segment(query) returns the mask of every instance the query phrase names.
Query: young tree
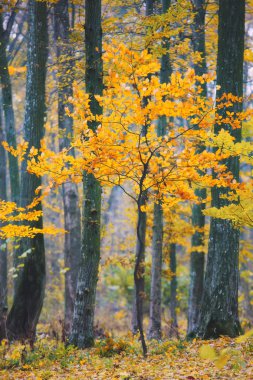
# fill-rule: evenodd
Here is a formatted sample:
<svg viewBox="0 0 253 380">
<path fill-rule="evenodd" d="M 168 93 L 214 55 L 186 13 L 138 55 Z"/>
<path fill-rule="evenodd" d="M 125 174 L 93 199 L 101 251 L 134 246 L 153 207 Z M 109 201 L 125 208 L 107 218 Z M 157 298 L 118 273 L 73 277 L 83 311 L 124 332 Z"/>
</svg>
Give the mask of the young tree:
<svg viewBox="0 0 253 380">
<path fill-rule="evenodd" d="M 143 329 L 142 325 L 143 323 L 143 305 L 145 297 L 145 253 L 146 235 L 147 219 L 146 212 L 143 212 L 142 209 L 147 203 L 147 191 L 142 191 L 138 200 L 137 230 L 136 255 L 136 260 L 139 264 L 135 266 L 134 276 L 135 280 L 134 285 L 134 300 L 133 304 L 132 327 L 132 331 L 135 335 L 141 327 Z M 152 15 L 154 10 L 153 7 L 154 0 L 146 0 L 146 9 L 145 13 L 147 18 Z M 146 137 L 148 130 L 148 123 L 143 126 L 142 135 Z M 145 96 L 143 99 L 143 107 L 146 107 L 150 98 Z"/>
<path fill-rule="evenodd" d="M 70 147 L 71 139 L 73 135 L 73 119 L 66 112 L 65 107 L 71 109 L 71 105 L 67 99 L 73 96 L 73 91 L 72 87 L 73 83 L 73 47 L 71 46 L 70 35 L 69 8 L 69 0 L 60 0 L 55 4 L 54 11 L 54 25 L 55 33 L 58 70 L 57 76 L 58 82 L 58 121 L 59 131 L 61 135 L 60 140 L 60 150 Z M 67 182 L 62 185 L 62 191 L 64 210 L 64 226 L 66 231 L 64 245 L 65 267 L 68 269 L 65 275 L 65 317 L 64 328 L 67 338 L 71 327 L 74 308 L 74 304 L 76 292 L 76 286 L 80 259 L 81 247 L 81 230 L 80 221 L 81 217 L 80 212 L 77 184 L 71 182 Z M 74 150 L 70 150 L 71 154 L 74 154 Z"/>
<path fill-rule="evenodd" d="M 204 238 L 205 217 L 202 211 L 205 209 L 205 205 L 201 201 L 206 198 L 206 188 L 197 188 L 195 193 L 199 200 L 199 203 L 193 204 L 192 217 L 192 223 L 195 229 L 191 242 L 192 246 L 192 249 L 190 261 L 190 282 L 188 308 L 188 325 L 187 332 L 189 336 L 195 329 L 197 324 L 203 288 L 204 276 L 204 264 L 205 258 L 203 250 Z M 206 8 L 205 0 L 193 0 L 194 22 L 192 26 L 192 39 L 194 52 L 199 52 L 201 55 L 201 61 L 194 65 L 195 74 L 201 76 L 207 73 L 205 43 L 205 6 Z M 202 86 L 202 96 L 207 97 L 207 87 L 205 82 Z M 204 151 L 205 148 L 203 144 L 197 147 L 197 152 Z"/>
<path fill-rule="evenodd" d="M 234 227 L 231 220 L 212 217 L 211 221 L 208 252 L 206 271 L 203 294 L 199 319 L 196 331 L 196 335 L 202 338 L 216 338 L 221 335 L 237 336 L 241 331 L 238 315 L 238 286 L 239 270 L 238 265 L 239 243 L 239 230 Z M 222 0 L 219 5 L 218 47 L 217 68 L 217 85 L 221 87 L 217 92 L 218 107 L 216 116 L 224 120 L 216 124 L 214 131 L 216 135 L 223 129 L 231 134 L 238 143 L 241 139 L 241 131 L 240 124 L 233 128 L 224 119 L 228 112 L 242 112 L 243 73 L 244 33 L 245 11 L 245 1 L 229 0 Z M 229 189 L 215 186 L 212 190 L 212 206 L 219 208 L 229 204 L 227 197 Z M 236 180 L 239 181 L 239 156 L 234 156 L 225 160 L 225 164 Z M 235 97 L 233 102 L 226 104 L 226 94 L 230 94 Z M 225 103 L 222 105 L 222 98 Z"/>
<path fill-rule="evenodd" d="M 163 242 L 163 210 L 161 201 L 159 201 L 154 203 L 154 220 L 153 225 L 152 248 L 152 257 L 151 280 L 150 305 L 150 319 L 148 335 L 150 339 L 161 339 L 161 286 L 162 264 Z M 163 46 L 166 50 L 166 53 L 162 55 L 161 61 L 160 78 L 160 83 L 168 83 L 172 73 L 172 69 L 168 49 L 169 51 L 169 40 L 166 38 L 163 39 Z M 161 116 L 158 121 L 157 133 L 158 137 L 166 135 L 167 121 L 166 116 Z M 171 1 L 169 0 L 162 0 L 162 9 L 163 13 L 168 12 Z"/>
<path fill-rule="evenodd" d="M 77 288 L 72 328 L 70 338 L 70 343 L 82 348 L 94 345 L 94 314 L 95 308 L 96 290 L 100 257 L 100 229 L 101 207 L 101 187 L 99 182 L 92 173 L 84 172 L 83 177 L 83 200 L 82 233 L 81 262 L 78 275 Z M 103 89 L 102 39 L 101 12 L 101 0 L 85 0 L 85 39 L 86 57 L 85 78 L 86 92 L 89 94 L 90 106 L 94 119 L 88 123 L 90 129 L 95 132 L 99 124 L 95 117 L 102 114 L 102 109 L 95 95 L 102 95 Z"/>
<path fill-rule="evenodd" d="M 12 27 L 15 18 L 16 8 L 14 8 L 8 20 L 6 29 L 4 29 L 3 9 L 0 4 L 0 76 L 2 91 L 2 101 L 4 117 L 4 120 L 7 142 L 16 149 L 16 138 L 15 123 L 13 106 L 12 93 L 12 86 L 8 66 L 7 52 L 7 48 Z M 14 202 L 19 202 L 20 191 L 19 180 L 19 170 L 17 157 L 16 157 L 9 153 L 8 155 L 9 165 L 10 180 L 11 194 L 11 200 Z"/>
<path fill-rule="evenodd" d="M 27 172 L 27 159 L 33 155 L 35 151 L 40 148 L 44 132 L 45 112 L 45 93 L 46 65 L 48 50 L 47 17 L 47 6 L 45 2 L 39 2 L 35 0 L 29 0 L 28 5 L 28 10 L 29 14 L 28 21 L 29 28 L 28 35 L 27 70 L 26 95 L 25 117 L 24 128 L 24 138 L 29 144 L 29 148 L 33 147 L 22 163 L 21 178 L 21 206 L 24 207 L 31 204 L 37 190 L 41 185 L 41 178 Z M 43 234 L 38 234 L 33 238 L 27 238 L 21 239 L 19 251 L 19 255 L 26 255 L 23 268 L 19 270 L 13 304 L 7 319 L 7 326 L 8 338 L 13 339 L 28 339 L 33 341 L 35 337 L 36 327 L 40 314 L 43 303 L 45 284 L 45 262 L 44 239 Z M 43 228 L 42 217 L 33 222 L 32 226 L 36 228 Z M 39 212 L 42 208 L 40 200 L 36 207 Z"/>
</svg>

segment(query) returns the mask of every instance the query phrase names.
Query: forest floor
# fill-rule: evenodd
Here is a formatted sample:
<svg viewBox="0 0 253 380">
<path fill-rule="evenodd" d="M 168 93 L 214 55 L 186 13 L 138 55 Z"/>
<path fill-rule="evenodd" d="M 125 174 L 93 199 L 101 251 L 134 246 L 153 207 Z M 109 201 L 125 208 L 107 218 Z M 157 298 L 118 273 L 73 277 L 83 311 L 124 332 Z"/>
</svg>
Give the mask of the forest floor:
<svg viewBox="0 0 253 380">
<path fill-rule="evenodd" d="M 129 335 L 119 339 L 114 339 L 110 337 L 97 341 L 95 348 L 84 350 L 78 350 L 71 346 L 65 347 L 64 344 L 48 338 L 42 337 L 38 339 L 32 351 L 29 345 L 14 344 L 10 346 L 4 341 L 0 347 L 0 379 L 32 379 L 36 380 L 59 379 L 86 379 L 129 380 L 133 379 L 146 380 L 186 379 L 190 380 L 199 379 L 253 379 L 253 340 L 251 336 L 245 336 L 235 340 L 226 338 L 222 338 L 215 341 L 204 341 L 194 340 L 190 342 L 176 340 L 164 341 L 158 343 L 154 341 L 148 342 L 149 353 L 146 359 L 142 358 L 139 340 L 130 336 Z"/>
</svg>

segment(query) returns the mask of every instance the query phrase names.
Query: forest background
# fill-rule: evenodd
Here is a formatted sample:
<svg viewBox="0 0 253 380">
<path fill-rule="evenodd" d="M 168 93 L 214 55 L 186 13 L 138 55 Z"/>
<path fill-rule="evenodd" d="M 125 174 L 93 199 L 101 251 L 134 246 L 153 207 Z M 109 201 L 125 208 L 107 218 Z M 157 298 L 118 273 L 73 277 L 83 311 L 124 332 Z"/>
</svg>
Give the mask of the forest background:
<svg viewBox="0 0 253 380">
<path fill-rule="evenodd" d="M 214 379 L 225 366 L 225 376 L 251 377 L 253 298 L 252 281 L 252 107 L 252 3 L 243 1 L 155 0 L 101 1 L 51 1 L 2 1 L 0 8 L 0 68 L 1 90 L 0 131 L 0 284 L 0 314 L 1 366 L 3 376 L 21 376 L 24 370 L 37 378 L 54 378 L 56 369 L 47 372 L 48 362 L 56 361 L 63 374 L 67 367 L 79 376 L 105 378 L 119 372 L 116 378 L 183 378 L 212 378 L 205 368 L 205 360 L 212 361 Z M 95 345 L 94 358 L 121 356 L 115 369 L 115 362 L 94 362 L 74 348 L 89 348 Z M 147 368 L 141 375 L 137 369 L 141 362 L 140 347 L 157 372 Z M 189 351 L 189 363 L 178 369 L 180 355 Z M 174 362 L 168 372 L 162 365 L 164 357 Z M 134 357 L 131 372 L 126 366 L 127 357 Z M 218 339 L 212 346 L 197 339 Z M 47 349 L 54 353 L 51 359 L 46 354 Z M 202 360 L 198 367 L 196 356 Z"/>
</svg>

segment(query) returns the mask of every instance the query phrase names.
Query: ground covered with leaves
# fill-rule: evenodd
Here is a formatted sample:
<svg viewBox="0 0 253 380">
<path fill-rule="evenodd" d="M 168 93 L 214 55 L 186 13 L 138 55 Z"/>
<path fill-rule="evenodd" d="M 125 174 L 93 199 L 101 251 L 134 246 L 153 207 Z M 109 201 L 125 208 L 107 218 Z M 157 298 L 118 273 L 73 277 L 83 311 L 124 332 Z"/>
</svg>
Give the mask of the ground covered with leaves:
<svg viewBox="0 0 253 380">
<path fill-rule="evenodd" d="M 38 339 L 33 349 L 29 345 L 15 344 L 9 346 L 7 342 L 2 342 L 0 349 L 0 379 L 33 379 L 37 380 L 58 379 L 103 379 L 114 380 L 119 379 L 124 380 L 137 379 L 142 380 L 157 379 L 186 379 L 190 380 L 199 379 L 253 379 L 253 340 L 252 336 L 236 339 L 221 338 L 215 341 L 193 341 L 189 342 L 174 340 L 158 342 L 153 341 L 148 343 L 149 353 L 146 359 L 142 357 L 139 340 L 130 336 L 118 339 L 110 337 L 98 341 L 93 349 L 79 350 L 71 346 L 67 347 L 62 343 L 43 337 Z"/>
</svg>

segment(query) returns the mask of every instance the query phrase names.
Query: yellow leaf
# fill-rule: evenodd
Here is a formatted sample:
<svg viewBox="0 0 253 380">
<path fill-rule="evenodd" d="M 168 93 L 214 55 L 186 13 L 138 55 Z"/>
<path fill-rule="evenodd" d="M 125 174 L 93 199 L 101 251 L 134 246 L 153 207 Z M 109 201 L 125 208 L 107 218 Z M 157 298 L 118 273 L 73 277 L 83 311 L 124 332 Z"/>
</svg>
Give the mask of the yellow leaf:
<svg viewBox="0 0 253 380">
<path fill-rule="evenodd" d="M 222 369 L 227 363 L 230 357 L 228 356 L 230 355 L 220 355 L 218 359 L 216 360 L 215 361 L 215 365 L 218 369 Z"/>
<path fill-rule="evenodd" d="M 214 349 L 214 348 L 209 345 L 202 345 L 200 348 L 199 353 L 201 358 L 204 359 L 209 359 L 211 360 L 216 359 L 217 355 Z"/>
<path fill-rule="evenodd" d="M 247 339 L 253 335 L 253 329 L 251 330 L 250 330 L 246 333 L 245 334 L 240 336 L 241 337 L 236 338 L 236 342 L 238 343 L 242 343 L 246 341 Z"/>
</svg>

